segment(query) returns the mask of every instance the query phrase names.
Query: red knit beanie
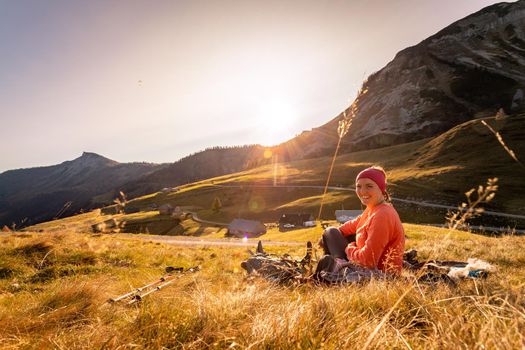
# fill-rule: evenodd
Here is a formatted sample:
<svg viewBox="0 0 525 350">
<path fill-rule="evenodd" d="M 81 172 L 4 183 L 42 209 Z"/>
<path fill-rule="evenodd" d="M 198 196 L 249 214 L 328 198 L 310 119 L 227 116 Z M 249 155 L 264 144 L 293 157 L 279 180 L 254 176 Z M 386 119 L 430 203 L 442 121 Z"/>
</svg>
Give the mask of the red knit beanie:
<svg viewBox="0 0 525 350">
<path fill-rule="evenodd" d="M 367 178 L 375 182 L 378 186 L 382 193 L 384 193 L 386 189 L 386 177 L 383 171 L 380 170 L 375 168 L 367 168 L 359 173 L 356 178 L 356 183 L 359 179 L 366 178 Z"/>
</svg>

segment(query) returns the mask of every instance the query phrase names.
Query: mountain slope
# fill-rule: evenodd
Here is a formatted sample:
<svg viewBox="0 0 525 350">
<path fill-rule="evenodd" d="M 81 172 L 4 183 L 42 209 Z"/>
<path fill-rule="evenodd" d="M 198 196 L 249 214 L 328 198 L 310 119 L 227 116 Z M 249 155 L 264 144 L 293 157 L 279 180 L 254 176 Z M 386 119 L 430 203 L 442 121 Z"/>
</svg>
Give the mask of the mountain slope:
<svg viewBox="0 0 525 350">
<path fill-rule="evenodd" d="M 399 145 L 341 155 L 336 160 L 330 186 L 349 187 L 353 186 L 356 174 L 367 166 L 378 164 L 384 166 L 388 174 L 390 190 L 395 197 L 406 198 L 455 206 L 464 201 L 467 190 L 485 184 L 488 178 L 498 177 L 499 188 L 493 201 L 486 205 L 486 209 L 521 215 L 525 210 L 525 190 L 524 186 L 525 171 L 503 148 L 494 134 L 477 119 L 459 125 L 436 137 Z M 252 218 L 274 221 L 283 213 L 307 212 L 317 217 L 323 188 L 331 161 L 331 156 L 266 165 L 238 173 L 226 175 L 183 186 L 178 193 L 157 193 L 132 200 L 127 205 L 148 212 L 154 203 L 158 206 L 167 203 L 176 206 L 187 207 L 201 218 L 217 221 L 227 222 L 235 217 Z M 525 113 L 515 115 L 484 118 L 487 123 L 500 134 L 506 144 L 521 159 L 525 159 L 525 145 L 520 127 L 525 121 Z M 404 222 L 444 223 L 446 210 L 430 210 L 417 206 L 394 202 Z M 333 218 L 333 211 L 342 207 L 349 209 L 357 209 L 361 206 L 352 191 L 330 190 L 324 202 L 323 219 Z M 492 217 L 482 217 L 472 223 L 493 226 L 505 226 L 525 228 L 525 221 Z M 222 206 L 221 213 L 215 213 L 210 209 L 215 197 L 221 198 Z"/>
<path fill-rule="evenodd" d="M 122 187 L 123 191 L 131 197 L 134 197 L 157 191 L 162 188 L 176 186 L 200 180 L 237 172 L 242 171 L 271 161 L 264 156 L 266 148 L 259 145 L 246 145 L 248 146 L 226 147 L 217 147 L 208 149 L 183 158 L 159 170 L 135 180 L 127 183 Z"/>
<path fill-rule="evenodd" d="M 343 152 L 388 146 L 437 135 L 465 121 L 482 116 L 492 115 L 502 107 L 508 114 L 525 110 L 525 2 L 521 0 L 514 3 L 502 3 L 490 6 L 454 23 L 415 46 L 400 51 L 388 65 L 370 76 L 363 86 L 363 92 L 358 96 L 356 104 L 357 112 L 350 129 L 343 142 Z M 306 158 L 312 155 L 328 154 L 337 141 L 337 123 L 342 118 L 342 114 L 326 124 L 292 139 L 284 145 L 293 151 L 294 158 Z"/>
<path fill-rule="evenodd" d="M 93 208 L 92 197 L 105 192 L 117 190 L 119 186 L 131 179 L 140 177 L 164 166 L 144 163 L 126 163 L 122 164 L 93 153 L 84 152 L 79 158 L 56 165 L 36 168 L 12 170 L 0 174 L 0 225 L 20 224 L 26 217 L 24 224 L 28 224 L 50 219 L 60 211 L 68 201 L 72 203 L 63 215 L 69 215 L 81 209 Z"/>
</svg>

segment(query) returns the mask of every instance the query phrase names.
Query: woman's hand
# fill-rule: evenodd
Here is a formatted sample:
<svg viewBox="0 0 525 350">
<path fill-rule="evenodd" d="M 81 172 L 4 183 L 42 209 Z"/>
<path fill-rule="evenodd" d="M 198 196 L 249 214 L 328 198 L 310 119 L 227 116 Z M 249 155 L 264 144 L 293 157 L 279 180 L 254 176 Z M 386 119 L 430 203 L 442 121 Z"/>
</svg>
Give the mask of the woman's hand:
<svg viewBox="0 0 525 350">
<path fill-rule="evenodd" d="M 355 242 L 352 242 L 348 244 L 345 250 L 345 252 L 347 256 L 348 260 L 352 261 L 351 260 L 351 254 L 357 247 Z"/>
</svg>

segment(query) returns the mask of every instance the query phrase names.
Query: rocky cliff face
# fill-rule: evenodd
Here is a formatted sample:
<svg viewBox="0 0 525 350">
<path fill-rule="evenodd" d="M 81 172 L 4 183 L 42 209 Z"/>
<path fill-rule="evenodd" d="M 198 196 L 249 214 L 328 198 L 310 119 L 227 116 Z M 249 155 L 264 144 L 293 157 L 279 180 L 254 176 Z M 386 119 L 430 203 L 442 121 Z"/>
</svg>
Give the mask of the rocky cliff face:
<svg viewBox="0 0 525 350">
<path fill-rule="evenodd" d="M 525 111 L 525 0 L 512 3 L 502 3 L 491 6 L 454 23 L 415 46 L 403 50 L 385 67 L 369 77 L 362 87 L 365 92 L 358 97 L 357 112 L 349 132 L 344 139 L 344 147 L 347 151 L 381 147 L 434 136 L 462 122 L 478 117 L 493 114 L 501 107 L 508 112 Z M 336 131 L 338 120 L 342 119 L 342 114 L 320 128 L 302 134 L 290 142 L 309 144 L 296 156 L 303 157 L 331 150 L 337 140 Z M 331 135 L 320 140 L 320 135 Z"/>
</svg>

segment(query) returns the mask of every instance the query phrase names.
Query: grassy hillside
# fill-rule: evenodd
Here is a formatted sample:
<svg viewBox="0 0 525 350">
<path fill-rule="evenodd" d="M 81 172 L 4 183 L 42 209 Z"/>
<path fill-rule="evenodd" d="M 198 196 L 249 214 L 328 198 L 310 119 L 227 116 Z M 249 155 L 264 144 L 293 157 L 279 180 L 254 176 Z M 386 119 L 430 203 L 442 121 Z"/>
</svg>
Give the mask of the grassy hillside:
<svg viewBox="0 0 525 350">
<path fill-rule="evenodd" d="M 477 119 L 458 126 L 435 138 L 391 147 L 341 155 L 337 159 L 330 184 L 334 186 L 351 187 L 358 172 L 364 168 L 373 164 L 383 165 L 388 173 L 390 190 L 395 197 L 417 199 L 430 202 L 457 205 L 465 200 L 465 191 L 486 184 L 487 178 L 499 177 L 499 187 L 495 199 L 487 205 L 488 209 L 518 214 L 525 212 L 525 193 L 524 186 L 525 170 L 511 158 L 498 141 L 495 135 Z M 235 217 L 256 218 L 274 222 L 282 213 L 295 212 L 308 212 L 317 217 L 323 188 L 305 188 L 292 186 L 324 186 L 331 161 L 330 157 L 313 159 L 268 165 L 187 185 L 176 193 L 157 193 L 135 199 L 129 203 L 130 207 L 145 208 L 153 204 L 169 203 L 174 205 L 191 207 L 201 217 L 221 221 L 228 221 Z M 524 114 L 506 117 L 484 119 L 498 131 L 508 147 L 523 159 L 525 155 L 525 144 L 520 135 L 525 119 Z M 325 200 L 325 207 L 322 218 L 332 219 L 334 210 L 344 208 L 351 209 L 360 208 L 360 203 L 352 191 L 336 191 L 330 190 Z M 395 203 L 404 221 L 416 222 L 443 223 L 444 210 L 431 210 Z M 507 225 L 511 227 L 524 225 L 516 220 L 504 220 L 484 217 L 474 222 L 486 225 Z M 224 207 L 219 215 L 210 211 L 214 197 L 219 197 Z"/>
<path fill-rule="evenodd" d="M 508 349 L 521 347 L 525 340 L 525 304 L 524 237 L 493 238 L 414 225 L 404 225 L 408 236 L 407 247 L 417 249 L 421 257 L 464 260 L 470 257 L 481 258 L 497 266 L 497 271 L 484 280 L 465 280 L 457 285 L 416 283 L 409 273 L 398 281 L 375 281 L 363 284 L 335 287 L 308 285 L 296 287 L 280 287 L 258 279 L 247 279 L 239 263 L 248 256 L 245 248 L 205 246 L 183 247 L 140 239 L 101 235 L 88 235 L 64 230 L 51 233 L 22 233 L 0 234 L 0 347 L 7 349 L 22 348 L 52 349 L 135 348 L 143 349 L 180 348 L 193 349 L 216 348 L 363 348 L 367 342 L 370 348 L 411 348 L 416 349 L 473 348 Z M 201 271 L 178 278 L 174 284 L 146 298 L 143 303 L 132 307 L 106 304 L 106 300 L 152 281 L 161 276 L 166 265 L 188 267 L 201 264 Z M 305 250 L 302 246 L 267 246 L 267 251 L 302 256 Z M 317 228 L 302 233 L 299 241 L 320 235 Z M 253 241 L 248 244 L 253 251 L 255 245 Z"/>
<path fill-rule="evenodd" d="M 337 157 L 330 185 L 348 188 L 353 186 L 355 177 L 359 171 L 370 165 L 377 164 L 384 166 L 388 174 L 390 191 L 394 196 L 450 205 L 458 205 L 465 200 L 465 192 L 486 183 L 488 178 L 497 177 L 499 186 L 495 199 L 484 206 L 491 210 L 517 214 L 525 213 L 525 169 L 509 156 L 492 132 L 477 119 L 460 125 L 435 138 L 380 149 L 344 154 Z M 127 204 L 128 210 L 141 210 L 142 214 L 115 217 L 120 221 L 129 222 L 127 232 L 146 232 L 160 234 L 187 234 L 183 224 L 178 226 L 169 216 L 157 216 L 151 220 L 150 208 L 167 203 L 195 213 L 202 219 L 226 223 L 237 217 L 274 222 L 284 213 L 311 213 L 314 217 L 318 215 L 323 188 L 331 162 L 331 156 L 291 162 L 277 162 L 241 172 L 226 175 L 181 186 L 179 192 L 163 193 L 154 193 L 131 200 Z M 521 159 L 525 159 L 525 143 L 521 138 L 521 129 L 525 122 L 525 114 L 506 117 L 484 118 L 498 132 L 506 144 Z M 426 208 L 394 202 L 404 222 L 444 224 L 446 210 Z M 334 219 L 334 211 L 341 208 L 358 209 L 362 207 L 352 190 L 330 190 L 324 199 L 323 220 Z M 470 223 L 491 226 L 525 227 L 524 221 L 483 216 Z M 221 212 L 215 212 L 210 209 L 215 198 L 219 198 L 222 204 Z M 45 229 L 47 223 L 30 229 Z M 78 225 L 82 226 L 85 217 L 79 217 Z M 60 227 L 60 221 L 50 224 Z M 93 223 L 86 221 L 84 227 Z M 109 218 L 101 217 L 100 222 Z M 189 226 L 197 224 L 189 222 Z M 310 188 L 300 186 L 315 186 Z"/>
</svg>

